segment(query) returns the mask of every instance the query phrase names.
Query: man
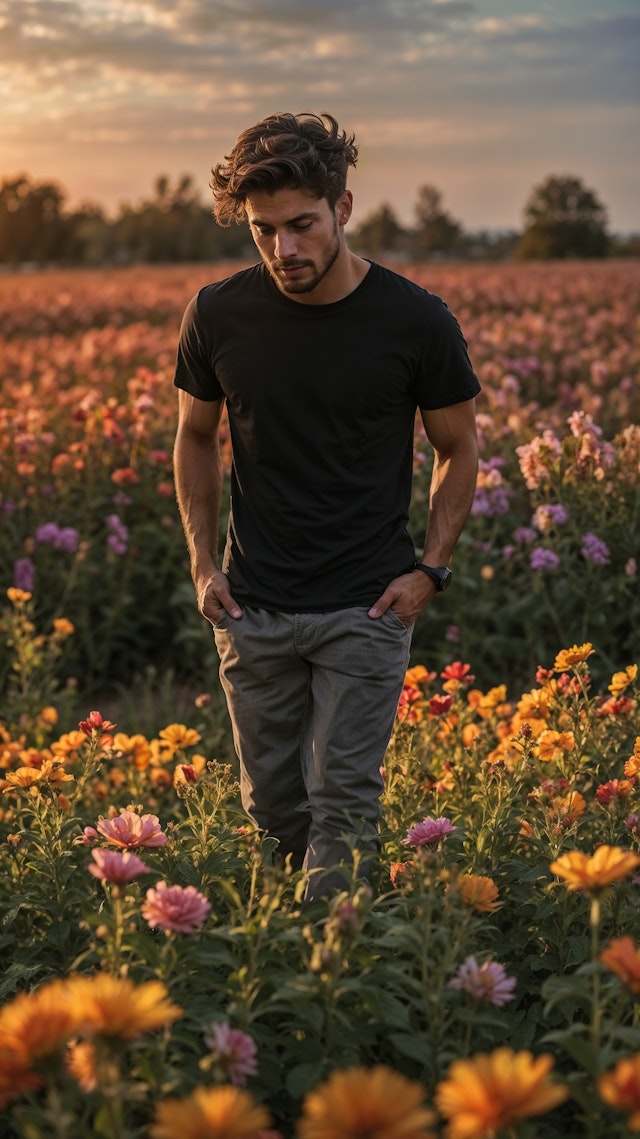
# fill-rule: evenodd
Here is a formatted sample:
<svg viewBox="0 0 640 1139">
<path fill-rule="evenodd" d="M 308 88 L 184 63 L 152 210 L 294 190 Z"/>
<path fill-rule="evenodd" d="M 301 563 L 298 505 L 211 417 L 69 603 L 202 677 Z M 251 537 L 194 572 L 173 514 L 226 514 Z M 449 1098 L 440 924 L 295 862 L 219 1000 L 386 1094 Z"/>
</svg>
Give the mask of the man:
<svg viewBox="0 0 640 1139">
<path fill-rule="evenodd" d="M 180 392 L 175 457 L 176 484 L 199 608 L 213 626 L 240 765 L 243 806 L 257 825 L 278 839 L 280 855 L 310 870 L 307 898 L 343 885 L 353 842 L 364 852 L 375 851 L 382 785 L 380 772 L 408 662 L 412 629 L 419 614 L 451 577 L 447 564 L 471 507 L 477 468 L 474 398 L 479 390 L 458 325 L 442 301 L 406 279 L 349 251 L 343 231 L 353 208 L 345 177 L 358 158 L 355 143 L 330 116 L 274 114 L 244 132 L 211 177 L 217 221 L 246 220 L 263 262 L 202 289 L 186 308 L 174 381 Z M 427 537 L 419 563 L 407 529 L 411 487 L 414 420 L 418 406 L 435 456 Z M 222 569 L 216 560 L 222 485 L 217 436 L 226 402 L 232 443 L 231 510 Z"/>
</svg>

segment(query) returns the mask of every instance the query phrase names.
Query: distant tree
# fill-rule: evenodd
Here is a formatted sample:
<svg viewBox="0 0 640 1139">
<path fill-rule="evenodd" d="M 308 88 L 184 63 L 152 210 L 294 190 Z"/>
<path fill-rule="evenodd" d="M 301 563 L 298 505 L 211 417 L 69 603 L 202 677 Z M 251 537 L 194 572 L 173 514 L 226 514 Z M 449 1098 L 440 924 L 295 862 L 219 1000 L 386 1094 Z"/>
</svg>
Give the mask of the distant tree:
<svg viewBox="0 0 640 1139">
<path fill-rule="evenodd" d="M 400 224 L 391 206 L 384 202 L 380 207 L 367 216 L 357 228 L 350 235 L 350 244 L 354 249 L 374 257 L 380 257 L 386 252 L 390 252 L 397 248 L 407 236 L 406 232 Z"/>
<path fill-rule="evenodd" d="M 551 175 L 533 189 L 524 207 L 524 231 L 516 253 L 519 259 L 586 258 L 606 256 L 611 245 L 607 230 L 607 212 L 594 190 L 587 187 L 579 177 Z"/>
<path fill-rule="evenodd" d="M 458 244 L 462 235 L 462 227 L 442 206 L 442 196 L 440 191 L 432 185 L 424 185 L 418 191 L 418 199 L 415 207 L 416 225 L 414 236 L 415 253 L 419 257 L 451 252 Z"/>
<path fill-rule="evenodd" d="M 60 259 L 63 253 L 65 238 L 65 221 L 63 215 L 65 193 L 61 187 L 54 183 L 35 183 L 25 173 L 15 177 L 5 178 L 0 185 L 0 261 L 11 264 L 34 262 L 40 263 Z"/>
</svg>

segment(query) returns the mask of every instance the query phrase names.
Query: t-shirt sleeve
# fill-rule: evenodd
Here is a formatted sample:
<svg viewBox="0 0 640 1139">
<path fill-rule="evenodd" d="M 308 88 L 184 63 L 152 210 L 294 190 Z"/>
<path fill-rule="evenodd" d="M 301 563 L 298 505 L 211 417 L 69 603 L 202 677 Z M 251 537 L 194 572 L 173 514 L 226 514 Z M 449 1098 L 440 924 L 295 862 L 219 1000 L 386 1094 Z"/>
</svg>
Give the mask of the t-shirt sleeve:
<svg viewBox="0 0 640 1139">
<path fill-rule="evenodd" d="M 202 320 L 199 303 L 199 293 L 190 302 L 185 311 L 181 324 L 174 377 L 174 386 L 187 392 L 195 398 L 204 401 L 215 401 L 223 398 L 224 394 L 216 377 L 212 360 L 212 351 Z"/>
<path fill-rule="evenodd" d="M 426 410 L 435 410 L 474 398 L 481 390 L 480 384 L 474 372 L 468 353 L 467 345 L 457 321 L 444 302 L 439 300 L 430 315 L 429 325 L 424 348 L 416 376 L 415 390 L 418 406 Z"/>
</svg>

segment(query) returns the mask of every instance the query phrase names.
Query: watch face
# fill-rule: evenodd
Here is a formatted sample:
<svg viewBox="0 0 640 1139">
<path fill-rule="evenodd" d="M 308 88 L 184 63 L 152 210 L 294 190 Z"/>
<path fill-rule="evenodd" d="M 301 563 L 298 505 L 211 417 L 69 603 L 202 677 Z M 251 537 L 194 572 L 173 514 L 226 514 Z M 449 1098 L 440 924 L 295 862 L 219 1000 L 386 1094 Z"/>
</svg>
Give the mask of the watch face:
<svg viewBox="0 0 640 1139">
<path fill-rule="evenodd" d="M 449 587 L 452 579 L 452 573 L 450 569 L 446 568 L 438 573 L 439 581 L 438 587 L 439 591 L 443 591 Z"/>
</svg>

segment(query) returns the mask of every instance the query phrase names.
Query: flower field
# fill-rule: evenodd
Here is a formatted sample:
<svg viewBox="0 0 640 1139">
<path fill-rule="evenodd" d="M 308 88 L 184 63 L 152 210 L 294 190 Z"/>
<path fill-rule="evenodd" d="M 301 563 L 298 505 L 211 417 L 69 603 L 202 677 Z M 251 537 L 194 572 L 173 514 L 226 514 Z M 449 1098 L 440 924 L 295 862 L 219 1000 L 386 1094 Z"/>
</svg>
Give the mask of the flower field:
<svg viewBox="0 0 640 1139">
<path fill-rule="evenodd" d="M 381 851 L 373 891 L 346 875 L 343 894 L 302 908 L 305 875 L 272 865 L 273 841 L 249 827 L 239 807 L 235 766 L 215 678 L 215 653 L 195 607 L 173 494 L 170 457 L 175 420 L 172 365 L 181 310 L 208 274 L 204 267 L 0 278 L 0 334 L 2 338 L 0 598 L 0 909 L 3 967 L 0 982 L 0 1133 L 18 1139 L 143 1139 L 456 1139 L 622 1137 L 640 1131 L 640 591 L 638 587 L 640 444 L 638 384 L 640 264 L 630 263 L 411 269 L 459 315 L 483 389 L 478 405 L 482 463 L 473 512 L 454 559 L 455 587 L 436 599 L 419 626 L 386 762 Z M 429 447 L 416 429 L 413 525 L 418 544 L 430 470 Z M 159 697 L 144 710 L 140 691 Z"/>
</svg>

